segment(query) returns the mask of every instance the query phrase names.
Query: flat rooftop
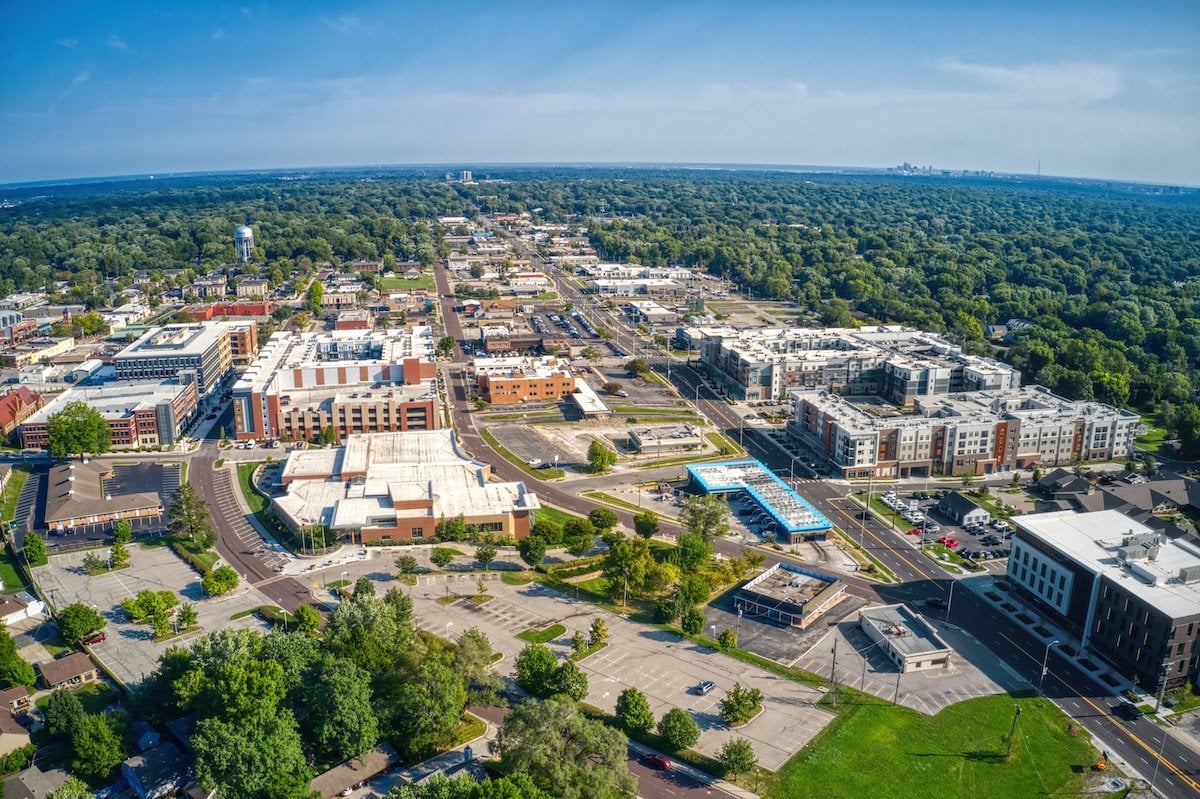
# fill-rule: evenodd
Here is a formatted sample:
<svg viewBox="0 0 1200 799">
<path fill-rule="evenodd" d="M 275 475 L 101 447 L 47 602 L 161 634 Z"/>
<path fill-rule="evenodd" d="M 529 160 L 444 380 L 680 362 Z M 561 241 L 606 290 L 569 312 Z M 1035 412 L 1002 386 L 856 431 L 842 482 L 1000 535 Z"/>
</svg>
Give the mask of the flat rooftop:
<svg viewBox="0 0 1200 799">
<path fill-rule="evenodd" d="M 686 424 L 679 425 L 661 425 L 635 428 L 630 430 L 630 435 L 643 442 L 656 442 L 689 439 L 702 439 L 703 431 L 694 425 Z"/>
<path fill-rule="evenodd" d="M 570 397 L 585 417 L 608 413 L 610 409 L 603 400 L 587 382 L 584 378 L 578 376 L 575 380 L 575 390 Z"/>
<path fill-rule="evenodd" d="M 807 603 L 832 584 L 836 582 L 836 578 L 828 577 L 782 564 L 778 564 L 744 586 L 741 591 L 754 594 L 759 598 L 777 602 L 781 605 L 786 604 L 802 609 Z"/>
<path fill-rule="evenodd" d="M 1174 617 L 1200 614 L 1200 580 L 1185 582 L 1179 573 L 1185 569 L 1200 569 L 1200 548 L 1183 538 L 1171 539 L 1115 510 L 1087 512 L 1063 511 L 1013 517 L 1012 522 L 1023 532 L 1053 549 L 1063 552 L 1092 573 L 1104 576 L 1157 609 Z M 1119 552 L 1129 537 L 1153 538 L 1159 545 L 1154 560 L 1142 558 L 1125 562 Z"/>
<path fill-rule="evenodd" d="M 690 465 L 687 469 L 693 481 L 707 493 L 725 493 L 744 490 L 751 494 L 783 528 L 788 533 L 821 531 L 831 529 L 833 525 L 815 508 L 756 459 L 737 461 Z"/>
<path fill-rule="evenodd" d="M 224 328 L 220 323 L 196 324 L 173 325 L 151 328 L 138 339 L 116 355 L 116 359 L 149 357 L 199 356 L 216 344 Z"/>
<path fill-rule="evenodd" d="M 142 408 L 150 408 L 160 402 L 174 400 L 186 386 L 175 378 L 161 381 L 119 381 L 93 387 L 72 387 L 55 396 L 35 414 L 28 419 L 27 423 L 37 424 L 46 422 L 49 416 L 62 410 L 63 406 L 72 401 L 82 401 L 98 411 L 107 419 L 121 419 L 127 417 L 135 410 Z"/>
<path fill-rule="evenodd" d="M 949 645 L 944 642 L 924 619 L 904 605 L 898 604 L 879 607 L 865 608 L 860 611 L 860 619 L 873 626 L 884 635 L 893 649 L 905 656 L 927 655 L 950 651 Z"/>
<path fill-rule="evenodd" d="M 328 366 L 345 367 L 348 371 L 356 367 L 400 363 L 409 358 L 433 360 L 435 347 L 431 327 L 416 326 L 409 328 L 378 330 L 344 330 L 309 333 L 278 332 L 273 334 L 235 385 L 235 390 L 263 391 L 281 370 L 302 370 Z"/>
<path fill-rule="evenodd" d="M 378 388 L 368 387 L 318 386 L 300 389 L 290 389 L 280 397 L 280 409 L 285 413 L 293 410 L 315 410 L 335 404 L 395 401 L 406 402 L 437 398 L 436 379 L 430 378 L 415 384 L 383 384 Z"/>
</svg>

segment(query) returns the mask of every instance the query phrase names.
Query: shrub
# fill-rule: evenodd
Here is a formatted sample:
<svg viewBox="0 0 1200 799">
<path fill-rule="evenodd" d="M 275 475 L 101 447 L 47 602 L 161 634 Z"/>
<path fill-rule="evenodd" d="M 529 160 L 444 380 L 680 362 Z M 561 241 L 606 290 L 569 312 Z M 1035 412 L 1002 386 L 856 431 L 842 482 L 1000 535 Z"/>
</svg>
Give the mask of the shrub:
<svg viewBox="0 0 1200 799">
<path fill-rule="evenodd" d="M 689 748 L 697 742 L 700 732 L 698 725 L 687 712 L 679 708 L 673 708 L 661 717 L 657 726 L 658 734 L 672 751 L 678 751 Z"/>
</svg>

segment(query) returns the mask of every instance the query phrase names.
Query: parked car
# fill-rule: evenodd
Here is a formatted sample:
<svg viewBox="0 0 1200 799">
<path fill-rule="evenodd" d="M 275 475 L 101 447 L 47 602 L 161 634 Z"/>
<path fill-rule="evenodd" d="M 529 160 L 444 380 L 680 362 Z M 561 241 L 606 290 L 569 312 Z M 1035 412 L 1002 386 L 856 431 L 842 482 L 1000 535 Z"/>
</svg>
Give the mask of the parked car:
<svg viewBox="0 0 1200 799">
<path fill-rule="evenodd" d="M 716 688 L 715 682 L 709 681 L 703 681 L 696 686 L 696 692 L 701 695 L 706 695 Z"/>
<path fill-rule="evenodd" d="M 912 536 L 919 536 L 923 534 L 923 531 L 919 528 L 913 528 L 908 530 L 906 534 Z"/>
<path fill-rule="evenodd" d="M 83 642 L 85 645 L 92 646 L 105 641 L 107 636 L 102 632 L 96 632 L 84 639 Z"/>
<path fill-rule="evenodd" d="M 671 767 L 671 761 L 666 757 L 659 754 L 651 753 L 646 755 L 642 758 L 646 765 L 659 770 L 669 770 Z"/>
</svg>

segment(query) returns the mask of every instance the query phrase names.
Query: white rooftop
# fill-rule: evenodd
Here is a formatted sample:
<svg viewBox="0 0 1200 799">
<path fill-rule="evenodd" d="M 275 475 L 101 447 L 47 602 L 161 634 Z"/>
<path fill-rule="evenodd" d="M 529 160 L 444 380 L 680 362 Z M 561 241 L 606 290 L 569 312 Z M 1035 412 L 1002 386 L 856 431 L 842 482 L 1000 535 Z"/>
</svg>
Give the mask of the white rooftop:
<svg viewBox="0 0 1200 799">
<path fill-rule="evenodd" d="M 57 395 L 35 414 L 28 419 L 26 423 L 37 424 L 45 423 L 50 415 L 60 412 L 67 403 L 74 401 L 82 401 L 99 412 L 106 420 L 123 419 L 137 409 L 154 407 L 157 403 L 174 400 L 186 386 L 176 379 L 165 380 L 125 381 L 113 382 L 94 387 L 72 387 Z"/>
<path fill-rule="evenodd" d="M 1064 553 L 1096 575 L 1102 574 L 1161 611 L 1175 617 L 1200 613 L 1200 581 L 1186 583 L 1180 580 L 1180 570 L 1200 567 L 1200 547 L 1183 539 L 1171 539 L 1113 509 L 1085 513 L 1065 511 L 1014 517 L 1014 524 L 1029 535 Z M 1130 536 L 1154 537 L 1159 544 L 1156 558 L 1131 560 L 1126 566 L 1118 552 Z"/>
</svg>

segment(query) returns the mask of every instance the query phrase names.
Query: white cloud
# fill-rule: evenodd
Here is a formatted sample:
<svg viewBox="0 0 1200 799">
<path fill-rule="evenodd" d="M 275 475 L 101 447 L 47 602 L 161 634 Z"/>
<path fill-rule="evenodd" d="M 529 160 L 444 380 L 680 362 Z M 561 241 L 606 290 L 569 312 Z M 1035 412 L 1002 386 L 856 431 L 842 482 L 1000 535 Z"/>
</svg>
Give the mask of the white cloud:
<svg viewBox="0 0 1200 799">
<path fill-rule="evenodd" d="M 74 48 L 79 44 L 79 40 L 75 38 L 59 38 L 54 40 L 56 45 L 66 48 Z"/>
<path fill-rule="evenodd" d="M 365 23 L 355 15 L 352 14 L 348 15 L 343 15 L 333 19 L 322 17 L 321 21 L 330 28 L 341 33 L 367 33 L 375 30 L 375 25 Z"/>
<path fill-rule="evenodd" d="M 222 40 L 225 36 L 225 30 L 221 27 L 216 27 L 210 35 L 213 40 Z"/>
<path fill-rule="evenodd" d="M 121 51 L 128 51 L 128 46 L 125 41 L 115 34 L 111 34 L 108 38 L 106 42 L 109 47 Z"/>
<path fill-rule="evenodd" d="M 1099 64 L 1079 62 L 1064 62 L 1052 64 L 1034 63 L 1013 67 L 966 63 L 954 57 L 940 60 L 938 65 L 943 71 L 976 79 L 1009 99 L 1044 104 L 1086 104 L 1108 100 L 1116 96 L 1121 91 L 1121 78 L 1117 70 Z"/>
<path fill-rule="evenodd" d="M 90 80 L 92 74 L 90 65 L 76 73 L 68 87 L 60 94 L 58 99 L 62 100 L 72 93 L 76 88 Z"/>
</svg>

